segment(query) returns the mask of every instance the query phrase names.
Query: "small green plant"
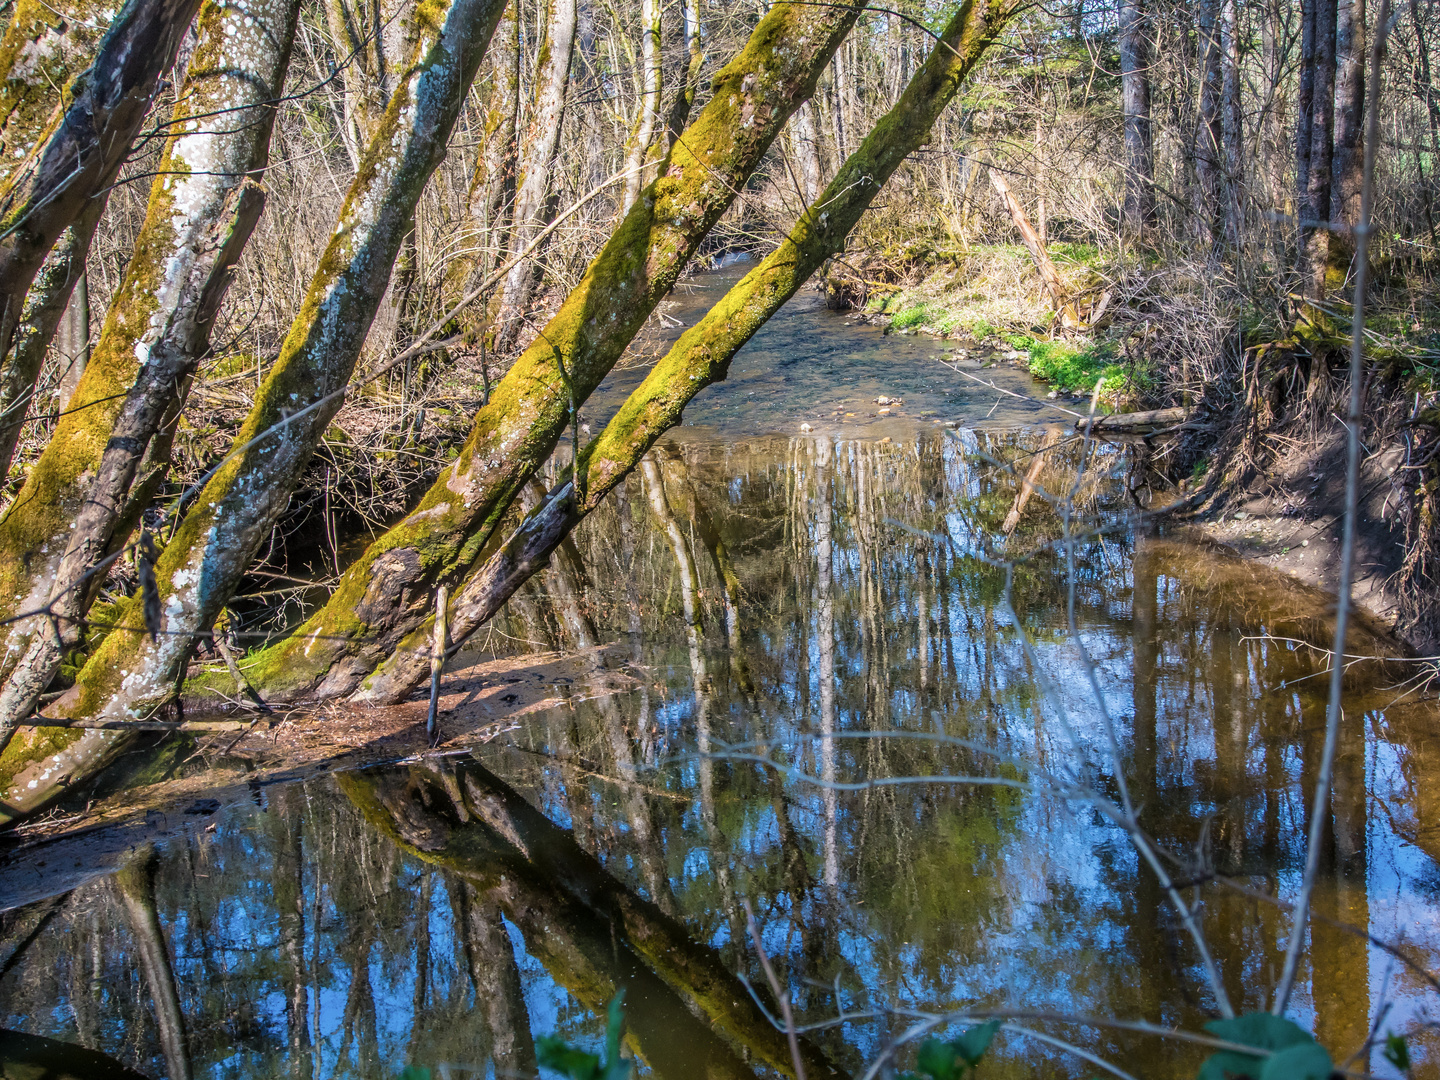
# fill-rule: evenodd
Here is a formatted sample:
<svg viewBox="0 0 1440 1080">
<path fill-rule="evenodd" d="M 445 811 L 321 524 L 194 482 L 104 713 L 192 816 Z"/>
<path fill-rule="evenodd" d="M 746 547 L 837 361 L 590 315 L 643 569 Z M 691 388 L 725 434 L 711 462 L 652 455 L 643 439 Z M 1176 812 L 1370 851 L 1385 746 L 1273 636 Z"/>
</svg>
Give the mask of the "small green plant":
<svg viewBox="0 0 1440 1080">
<path fill-rule="evenodd" d="M 622 1005 L 623 990 L 609 1004 L 607 1015 L 605 1055 L 603 1060 L 599 1056 L 574 1046 L 559 1036 L 541 1036 L 536 1041 L 536 1055 L 539 1065 L 557 1072 L 571 1080 L 630 1080 L 633 1074 L 633 1060 L 621 1056 L 620 1049 L 624 1021 Z"/>
<path fill-rule="evenodd" d="M 929 305 L 921 303 L 901 310 L 892 317 L 890 324 L 892 329 L 904 329 L 921 325 L 927 322 L 930 316 Z"/>
<path fill-rule="evenodd" d="M 922 1076 L 934 1080 L 963 1080 L 980 1062 L 1001 1026 L 1001 1021 L 993 1020 L 966 1031 L 954 1040 L 946 1041 L 927 1039 L 921 1044 L 917 1056 L 918 1073 L 902 1074 L 902 1080 L 921 1080 Z"/>
<path fill-rule="evenodd" d="M 1264 1012 L 1253 1012 L 1233 1019 L 1211 1021 L 1204 1026 L 1208 1032 L 1224 1040 L 1268 1052 L 1267 1056 L 1232 1050 L 1224 1050 L 1212 1055 L 1201 1067 L 1197 1080 L 1329 1080 L 1334 1066 L 1327 1052 L 1307 1033 L 1290 1020 Z"/>
<path fill-rule="evenodd" d="M 1382 1054 L 1388 1062 L 1403 1072 L 1408 1072 L 1411 1067 L 1411 1060 L 1406 1039 L 1387 1031 L 1384 1048 Z"/>
</svg>

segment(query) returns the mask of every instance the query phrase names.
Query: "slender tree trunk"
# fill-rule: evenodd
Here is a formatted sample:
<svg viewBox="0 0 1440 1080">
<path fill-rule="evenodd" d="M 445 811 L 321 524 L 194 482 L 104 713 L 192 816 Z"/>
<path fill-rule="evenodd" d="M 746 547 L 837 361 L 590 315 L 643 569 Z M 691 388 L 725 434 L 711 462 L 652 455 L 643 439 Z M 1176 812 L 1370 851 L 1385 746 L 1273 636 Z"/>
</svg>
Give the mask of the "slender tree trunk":
<svg viewBox="0 0 1440 1080">
<path fill-rule="evenodd" d="M 1146 35 L 1146 15 L 1141 0 L 1120 0 L 1119 19 L 1119 41 L 1124 124 L 1125 166 L 1125 195 L 1123 211 L 1123 227 L 1137 237 L 1154 222 L 1155 205 L 1148 47 Z"/>
<path fill-rule="evenodd" d="M 0 339 L 0 357 L 10 353 L 27 294 L 46 257 L 67 227 L 77 220 L 93 197 L 112 182 L 148 109 L 160 75 L 171 67 L 182 39 L 199 6 L 201 0 L 129 0 L 112 25 L 84 79 L 73 84 L 74 96 L 57 112 L 19 168 L 0 185 Z"/>
<path fill-rule="evenodd" d="M 1220 216 L 1219 207 L 1223 181 L 1220 173 L 1222 136 L 1221 113 L 1222 73 L 1217 10 L 1224 0 L 1199 0 L 1195 10 L 1199 60 L 1200 90 L 1194 144 L 1196 179 L 1194 214 L 1198 237 L 1207 249 L 1213 248 L 1216 238 L 1216 223 Z"/>
<path fill-rule="evenodd" d="M 412 513 L 378 539 L 349 567 L 328 603 L 289 638 L 255 657 L 248 670 L 261 690 L 292 697 L 311 692 L 325 697 L 349 694 L 400 641 L 427 618 L 436 583 L 457 582 L 484 547 L 519 487 L 549 456 L 569 422 L 572 397 L 577 405 L 597 386 L 674 283 L 701 240 L 732 201 L 798 102 L 813 94 L 815 79 L 860 12 L 859 0 L 840 6 L 776 5 L 756 29 L 745 49 L 716 76 L 715 94 L 661 167 L 657 177 L 620 225 L 545 330 L 519 358 L 476 417 L 465 447 Z"/>
<path fill-rule="evenodd" d="M 525 250 L 547 223 L 550 191 L 570 81 L 570 69 L 576 37 L 578 11 L 577 0 L 549 0 L 549 19 L 536 70 L 544 73 L 531 123 L 522 150 L 521 180 L 515 201 L 513 254 Z M 495 336 L 496 351 L 507 354 L 516 346 L 540 275 L 536 254 L 518 263 L 506 277 Z"/>
<path fill-rule="evenodd" d="M 481 251 L 473 264 L 483 276 L 501 262 L 515 200 L 518 163 L 517 134 L 520 94 L 520 63 L 519 22 L 516 12 L 517 0 L 511 0 L 497 29 L 488 55 L 492 77 L 480 151 L 470 191 L 470 211 L 472 222 L 477 226 Z"/>
<path fill-rule="evenodd" d="M 1030 223 L 1020 203 L 1001 174 L 993 168 L 989 170 L 990 182 L 1003 201 L 1014 225 L 1021 235 L 1022 241 L 1030 253 L 1054 308 L 1060 314 L 1064 325 L 1073 327 L 1079 325 L 1079 316 L 1073 304 L 1066 298 L 1063 285 L 1056 268 L 1038 234 Z"/>
<path fill-rule="evenodd" d="M 705 56 L 703 48 L 698 0 L 683 0 L 684 31 L 687 48 L 687 60 L 682 72 L 674 101 L 667 117 L 664 149 L 662 157 L 669 154 L 675 141 L 682 133 L 688 120 L 699 85 Z"/>
<path fill-rule="evenodd" d="M 1296 191 L 1295 202 L 1297 217 L 1303 218 L 1308 207 L 1310 162 L 1313 136 L 1316 66 L 1316 16 L 1321 0 L 1301 0 L 1301 38 L 1297 87 L 1295 134 Z"/>
<path fill-rule="evenodd" d="M 1242 148 L 1242 123 L 1239 57 L 1237 0 L 1220 0 L 1220 43 L 1222 74 L 1222 135 L 1224 150 L 1226 181 L 1225 238 L 1232 249 L 1241 243 L 1243 227 L 1243 199 L 1245 172 Z"/>
<path fill-rule="evenodd" d="M 644 185 L 642 175 L 657 124 L 662 92 L 661 36 L 662 32 L 662 5 L 660 0 L 641 0 L 641 60 L 643 84 L 639 104 L 639 114 L 624 165 L 629 174 L 626 179 L 621 202 L 621 217 L 629 212 Z"/>
<path fill-rule="evenodd" d="M 235 267 L 263 206 L 261 179 L 267 165 L 271 130 L 296 28 L 299 0 L 253 0 L 244 7 L 209 4 L 200 15 L 200 39 L 170 127 L 178 133 L 166 146 L 136 250 L 69 413 L 63 416 L 10 513 L 0 522 L 0 580 L 46 613 L 6 627 L 7 680 L 0 688 L 0 748 L 58 670 L 63 644 L 73 642 L 93 591 L 83 586 L 105 556 L 117 531 L 134 525 L 121 519 L 140 464 L 208 347 L 209 333 Z M 224 111 L 234 122 L 189 131 L 198 120 Z"/>
<path fill-rule="evenodd" d="M 1363 140 L 1365 105 L 1365 70 L 1367 59 L 1365 14 L 1365 0 L 1338 0 L 1337 9 L 1334 126 L 1330 218 L 1352 228 L 1359 222 L 1364 153 Z M 1355 249 L 1354 235 L 1335 231 L 1329 238 L 1326 292 L 1342 289 L 1350 271 Z"/>
<path fill-rule="evenodd" d="M 585 478 L 579 490 L 567 479 L 453 595 L 450 610 L 452 641 L 458 644 L 495 614 L 511 594 L 543 565 L 562 538 L 632 471 L 661 435 L 680 420 L 684 407 L 706 386 L 725 378 L 731 358 L 831 255 L 843 248 L 851 228 L 904 159 L 927 139 L 934 122 L 1018 8 L 1014 0 L 991 0 L 989 4 L 965 3 L 940 35 L 940 40 L 890 113 L 880 122 L 778 248 L 716 303 L 709 313 L 677 341 L 592 443 L 582 450 L 577 471 Z M 380 704 L 401 699 L 428 672 L 427 622 L 408 634 L 354 696 L 358 700 Z"/>
<path fill-rule="evenodd" d="M 801 194 L 807 208 L 815 202 L 822 189 L 822 167 L 820 162 L 813 106 L 807 101 L 801 105 L 792 118 L 788 131 L 791 137 L 790 141 L 800 165 Z"/>
<path fill-rule="evenodd" d="M 304 302 L 228 458 L 216 468 L 155 566 L 164 623 L 154 641 L 146 633 L 139 595 L 121 609 L 118 623 L 78 675 L 75 687 L 53 706 L 55 716 L 122 719 L 144 715 L 171 698 L 192 648 L 231 597 L 249 563 L 281 513 L 321 437 L 337 410 L 422 190 L 445 153 L 448 139 L 504 4 L 499 0 L 455 0 L 417 20 L 408 67 L 351 189 Z M 26 812 L 58 792 L 60 780 L 89 774 L 125 743 L 125 731 L 90 729 L 57 752 L 29 765 L 34 750 L 0 757 L 0 769 L 10 760 L 11 785 L 1 796 L 3 818 Z M 35 738 L 57 742 L 56 732 L 41 728 Z"/>
<path fill-rule="evenodd" d="M 27 296 L 11 359 L 0 374 L 0 477 L 7 476 L 26 419 L 34 405 L 33 396 L 45 357 L 68 307 L 75 288 L 84 273 L 89 248 L 107 200 L 103 195 L 90 201 L 75 222 L 66 230 L 42 266 Z"/>
<path fill-rule="evenodd" d="M 90 307 L 88 291 L 88 274 L 82 266 L 56 332 L 55 341 L 63 372 L 58 391 L 57 402 L 58 409 L 63 412 L 70 402 L 90 359 Z M 64 243 L 64 235 L 56 250 Z M 27 295 L 27 310 L 31 298 Z"/>
<path fill-rule="evenodd" d="M 1319 300 L 1324 296 L 1330 234 L 1323 224 L 1330 220 L 1334 136 L 1334 92 L 1337 16 L 1337 0 L 1314 0 L 1314 69 L 1310 131 L 1311 141 L 1306 170 L 1307 186 L 1302 194 L 1301 269 L 1302 286 L 1308 299 Z"/>
</svg>

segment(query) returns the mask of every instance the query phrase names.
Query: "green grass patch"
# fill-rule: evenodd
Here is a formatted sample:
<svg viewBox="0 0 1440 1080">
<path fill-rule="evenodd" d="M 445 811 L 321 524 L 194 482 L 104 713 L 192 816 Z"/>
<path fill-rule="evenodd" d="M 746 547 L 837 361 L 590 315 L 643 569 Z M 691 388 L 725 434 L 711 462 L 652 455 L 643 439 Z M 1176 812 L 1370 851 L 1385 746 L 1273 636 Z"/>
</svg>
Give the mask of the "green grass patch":
<svg viewBox="0 0 1440 1080">
<path fill-rule="evenodd" d="M 1097 381 L 1103 380 L 1101 391 L 1102 397 L 1114 396 L 1125 387 L 1126 370 L 1115 362 L 1114 348 L 1107 344 L 1074 346 L 1064 342 L 1032 340 L 1023 345 L 1013 340 L 1012 345 L 1018 349 L 1028 346 L 1029 360 L 1028 366 L 1031 374 L 1054 385 L 1057 389 L 1069 392 L 1093 390 Z M 1019 335 L 1006 335 L 1012 339 Z"/>
</svg>

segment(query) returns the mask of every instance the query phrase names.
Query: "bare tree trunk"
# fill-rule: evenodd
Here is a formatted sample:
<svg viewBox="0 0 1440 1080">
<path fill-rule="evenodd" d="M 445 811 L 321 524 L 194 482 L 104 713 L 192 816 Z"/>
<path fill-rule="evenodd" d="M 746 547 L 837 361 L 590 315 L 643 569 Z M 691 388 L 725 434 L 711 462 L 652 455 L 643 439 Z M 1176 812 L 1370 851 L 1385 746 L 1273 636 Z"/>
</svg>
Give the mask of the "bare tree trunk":
<svg viewBox="0 0 1440 1080">
<path fill-rule="evenodd" d="M 200 15 L 200 40 L 178 100 L 167 145 L 133 257 L 75 397 L 75 409 L 62 418 L 15 505 L 0 526 L 0 581 L 47 613 L 6 627 L 7 680 L 0 690 L 0 749 L 9 739 L 10 725 L 27 714 L 58 668 L 64 644 L 73 642 L 93 591 L 83 585 L 109 551 L 113 537 L 135 524 L 121 520 L 139 465 L 207 349 L 209 333 L 237 262 L 263 207 L 261 180 L 268 162 L 270 135 L 297 23 L 298 0 L 253 0 L 244 8 L 209 4 Z M 190 132 L 192 122 L 224 111 L 233 121 Z"/>
<path fill-rule="evenodd" d="M 1334 124 L 1330 219 L 1352 227 L 1359 223 L 1364 150 L 1363 135 L 1365 104 L 1365 70 L 1367 58 L 1365 14 L 1365 0 L 1339 0 L 1337 10 Z M 1336 231 L 1330 235 L 1326 289 L 1332 291 L 1341 289 L 1350 271 L 1355 249 L 1353 235 Z"/>
<path fill-rule="evenodd" d="M 20 166 L 0 187 L 0 352 L 8 355 L 14 340 L 27 293 L 43 263 L 64 230 L 78 219 L 91 199 L 111 182 L 146 114 L 160 75 L 170 67 L 201 0 L 129 0 L 113 23 L 85 77 L 74 84 L 75 96 L 57 111 Z"/>
<path fill-rule="evenodd" d="M 470 191 L 471 220 L 479 226 L 481 253 L 474 263 L 483 274 L 501 262 L 515 200 L 518 163 L 517 134 L 520 94 L 520 63 L 519 22 L 516 10 L 517 0 L 512 0 L 505 10 L 488 54 L 492 78 L 482 137 L 483 141 Z"/>
<path fill-rule="evenodd" d="M 430 9 L 431 18 L 416 21 L 409 63 L 351 189 L 304 302 L 228 458 L 216 468 L 155 566 L 164 622 L 154 641 L 146 634 L 140 595 L 122 608 L 118 623 L 77 676 L 76 685 L 52 708 L 66 717 L 124 719 L 144 715 L 171 698 L 192 648 L 230 598 L 260 544 L 267 538 L 327 426 L 337 411 L 422 190 L 446 151 L 447 141 L 503 7 L 501 0 L 454 0 L 448 8 Z M 92 729 L 39 763 L 15 767 L 30 758 L 23 747 L 10 756 L 13 782 L 1 796 L 0 818 L 25 813 L 60 790 L 59 782 L 100 768 L 128 733 Z M 35 737 L 55 741 L 54 732 L 41 728 Z"/>
<path fill-rule="evenodd" d="M 155 897 L 155 878 L 158 858 L 153 848 L 147 844 L 115 877 L 117 895 L 131 929 L 138 959 L 155 1015 L 160 1044 L 166 1063 L 169 1080 L 191 1080 L 193 1073 L 185 1023 L 170 953 L 159 919 Z"/>
<path fill-rule="evenodd" d="M 1021 235 L 1022 241 L 1030 253 L 1054 308 L 1060 315 L 1064 325 L 1074 327 L 1080 324 L 1078 313 L 1072 303 L 1066 298 L 1063 285 L 1054 264 L 1035 230 L 1031 225 L 1021 205 L 1000 173 L 992 168 L 989 172 L 991 183 L 1003 201 L 1014 225 Z"/>
<path fill-rule="evenodd" d="M 641 0 L 641 44 L 643 85 L 639 103 L 639 113 L 624 167 L 629 172 L 622 195 L 620 212 L 622 217 L 629 212 L 643 186 L 642 175 L 657 124 L 662 92 L 661 36 L 662 32 L 662 5 L 660 0 Z"/>
<path fill-rule="evenodd" d="M 843 6 L 776 5 L 757 27 L 745 49 L 716 76 L 715 96 L 677 143 L 644 198 L 640 198 L 546 328 L 517 361 L 477 415 L 465 447 L 411 514 L 375 541 L 346 572 L 331 599 L 293 635 L 253 658 L 248 671 L 263 691 L 292 697 L 311 692 L 326 696 L 349 694 L 401 640 L 428 617 L 436 583 L 458 580 L 477 558 L 521 484 L 547 459 L 570 420 L 570 402 L 581 403 L 602 380 L 675 281 L 703 237 L 729 205 L 796 106 L 814 91 L 814 81 L 860 11 L 860 0 L 850 0 Z"/>
<path fill-rule="evenodd" d="M 725 378 L 731 358 L 831 255 L 843 248 L 850 230 L 902 161 L 928 138 L 934 122 L 1018 8 L 1016 0 L 993 0 L 987 5 L 965 5 L 945 28 L 938 43 L 898 102 L 841 169 L 821 197 L 791 230 L 790 237 L 718 302 L 702 320 L 683 334 L 595 440 L 581 451 L 578 468 L 584 483 L 563 482 L 456 591 L 451 601 L 452 641 L 458 644 L 494 615 L 515 590 L 542 566 L 563 537 L 633 470 L 661 435 L 680 420 L 684 407 L 706 386 Z M 380 704 L 401 699 L 428 671 L 427 623 L 422 623 L 398 643 L 356 694 L 355 699 Z"/>
<path fill-rule="evenodd" d="M 1197 40 L 1199 56 L 1200 92 L 1194 144 L 1194 153 L 1197 184 L 1194 203 L 1194 217 L 1199 238 L 1207 249 L 1213 248 L 1216 240 L 1216 224 L 1220 216 L 1219 210 L 1223 180 L 1220 167 L 1222 138 L 1221 109 L 1222 86 L 1221 51 L 1217 10 L 1224 0 L 1199 0 L 1196 9 Z"/>
<path fill-rule="evenodd" d="M 62 315 L 55 337 L 55 344 L 63 370 L 57 397 L 57 408 L 63 412 L 70 402 L 90 359 L 90 306 L 88 292 L 88 275 L 83 266 L 75 282 L 71 297 Z"/>
<path fill-rule="evenodd" d="M 1296 184 L 1295 201 L 1297 217 L 1303 218 L 1308 204 L 1310 161 L 1313 136 L 1316 66 L 1316 15 L 1322 0 L 1301 0 L 1301 14 L 1302 24 L 1296 108 L 1295 137 Z"/>
<path fill-rule="evenodd" d="M 1237 0 L 1220 0 L 1220 37 L 1222 73 L 1222 135 L 1224 147 L 1226 180 L 1225 238 L 1230 247 L 1238 247 L 1242 240 L 1245 173 L 1242 151 L 1242 125 L 1240 76 L 1238 46 Z"/>
<path fill-rule="evenodd" d="M 705 56 L 703 48 L 698 0 L 683 0 L 684 31 L 687 48 L 687 60 L 678 85 L 675 99 L 667 117 L 664 149 L 662 157 L 669 154 L 675 141 L 683 131 L 689 117 L 699 85 Z"/>
<path fill-rule="evenodd" d="M 1125 195 L 1122 226 L 1131 234 L 1140 235 L 1154 222 L 1155 204 L 1148 47 L 1146 35 L 1146 15 L 1141 0 L 1120 0 L 1119 19 L 1119 41 L 1124 124 L 1125 166 Z"/>
<path fill-rule="evenodd" d="M 0 373 L 0 477 L 7 476 L 26 418 L 34 404 L 33 395 L 45 358 L 78 282 L 83 274 L 91 241 L 107 200 L 100 195 L 89 202 L 75 222 L 67 228 L 39 271 L 27 296 L 10 361 Z"/>
<path fill-rule="evenodd" d="M 544 73 L 530 127 L 522 150 L 521 180 L 515 203 L 513 254 L 526 249 L 547 223 L 547 207 L 569 87 L 571 62 L 575 45 L 578 11 L 577 0 L 549 0 L 549 18 L 546 33 L 536 68 Z M 535 255 L 518 263 L 506 277 L 495 336 L 496 351 L 507 354 L 516 346 L 540 274 Z"/>
<path fill-rule="evenodd" d="M 801 194 L 807 208 L 815 202 L 822 189 L 822 167 L 820 161 L 813 107 L 807 100 L 795 113 L 787 130 L 790 135 L 790 141 L 800 165 Z"/>
<path fill-rule="evenodd" d="M 1311 141 L 1307 164 L 1307 188 L 1302 193 L 1301 259 L 1300 264 L 1302 286 L 1308 299 L 1317 300 L 1324 296 L 1330 234 L 1321 224 L 1330 220 L 1334 135 L 1334 90 L 1337 18 L 1337 0 L 1314 0 L 1314 68 L 1310 130 Z"/>
</svg>

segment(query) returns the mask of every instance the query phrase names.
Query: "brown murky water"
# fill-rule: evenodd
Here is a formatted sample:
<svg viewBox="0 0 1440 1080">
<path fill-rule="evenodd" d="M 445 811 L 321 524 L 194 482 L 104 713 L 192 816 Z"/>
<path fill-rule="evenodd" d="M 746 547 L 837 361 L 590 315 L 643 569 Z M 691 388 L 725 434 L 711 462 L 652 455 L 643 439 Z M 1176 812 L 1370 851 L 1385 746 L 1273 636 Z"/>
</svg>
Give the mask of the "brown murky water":
<svg viewBox="0 0 1440 1080">
<path fill-rule="evenodd" d="M 559 564 L 519 597 L 480 645 L 498 653 L 554 646 L 585 621 L 623 646 L 626 690 L 555 681 L 562 705 L 527 715 L 518 729 L 472 752 L 253 787 L 248 803 L 195 804 L 129 828 L 113 863 L 91 870 L 77 841 L 28 844 L 0 854 L 0 907 L 5 907 L 0 1026 L 93 1047 L 150 1076 L 396 1077 L 408 1065 L 441 1077 L 534 1075 L 534 1038 L 555 1033 L 596 1048 L 606 1001 L 625 989 L 632 1052 L 657 1077 L 754 1077 L 792 1070 L 783 1037 L 766 1024 L 739 977 L 764 983 L 744 925 L 747 900 L 804 1022 L 867 1012 L 812 1032 L 803 1043 L 808 1076 L 853 1076 L 910 1023 L 903 1011 L 996 1007 L 1197 1027 L 1216 1009 L 1192 943 L 1123 835 L 1086 804 L 1020 785 L 875 783 L 910 776 L 1027 780 L 1070 771 L 1113 797 L 1123 776 L 1149 831 L 1174 855 L 1237 1010 L 1265 1007 L 1281 963 L 1289 916 L 1217 882 L 1294 896 L 1323 728 L 1325 677 L 1298 637 L 1316 630 L 1317 595 L 1205 548 L 1128 529 L 1130 450 L 1099 447 L 1077 494 L 1084 521 L 1106 527 L 1075 544 L 1073 580 L 1053 549 L 1061 519 L 1042 495 L 1031 499 L 1007 540 L 1018 480 L 1045 433 L 973 431 L 995 401 L 928 360 L 937 343 L 887 338 L 814 308 L 807 297 L 735 363 L 751 377 L 692 407 L 691 422 L 576 539 L 586 581 Z M 1403 673 L 1372 664 L 1353 669 L 1317 906 L 1320 914 L 1394 942 L 1423 970 L 1440 961 L 1440 740 L 1433 703 L 1400 699 Z M 1385 950 L 1319 921 L 1290 1014 L 1343 1060 L 1361 1046 L 1381 1006 L 1380 1030 L 1408 1031 L 1434 1018 L 1434 990 Z M 1203 1051 L 1095 1026 L 1027 1020 L 1143 1077 L 1193 1076 Z M 894 441 L 881 444 L 863 416 L 799 437 L 798 421 L 876 388 L 968 426 L 943 433 L 922 417 L 885 418 Z M 1098 1068 L 1051 1044 L 1008 1031 L 983 1069 L 986 1077 L 1091 1077 Z M 1078 446 L 1052 445 L 1036 478 L 1050 492 L 1074 484 Z M 1071 609 L 1119 738 L 1115 761 L 1069 625 Z M 1440 1050 L 1422 1036 L 1412 1041 L 1418 1076 L 1440 1076 Z M 850 352 L 872 367 L 864 392 L 846 383 Z M 799 347 L 822 339 L 835 359 L 806 366 Z M 1352 1066 L 1394 1076 L 1377 1051 Z M 998 554 L 1015 558 L 1010 606 Z M 744 426 L 763 407 L 760 435 Z"/>
</svg>

